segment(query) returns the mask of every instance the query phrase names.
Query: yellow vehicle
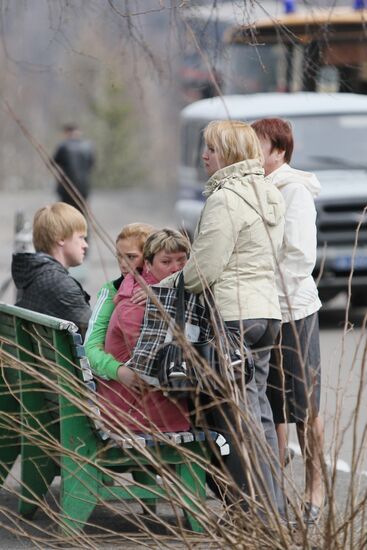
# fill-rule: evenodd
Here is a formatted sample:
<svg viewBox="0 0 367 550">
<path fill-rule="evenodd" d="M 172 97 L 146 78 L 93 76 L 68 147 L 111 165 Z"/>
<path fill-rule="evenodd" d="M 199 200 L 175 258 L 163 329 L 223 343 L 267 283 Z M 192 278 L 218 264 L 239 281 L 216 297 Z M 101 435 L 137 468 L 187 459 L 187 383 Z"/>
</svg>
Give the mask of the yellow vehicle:
<svg viewBox="0 0 367 550">
<path fill-rule="evenodd" d="M 223 78 L 225 94 L 264 92 L 292 92 L 299 91 L 367 93 L 367 9 L 363 9 L 364 2 L 356 0 L 355 8 L 341 7 L 317 8 L 305 8 L 278 16 L 263 17 L 248 25 L 234 26 L 227 31 L 225 38 L 228 48 Z M 287 1 L 288 9 L 293 5 Z"/>
</svg>

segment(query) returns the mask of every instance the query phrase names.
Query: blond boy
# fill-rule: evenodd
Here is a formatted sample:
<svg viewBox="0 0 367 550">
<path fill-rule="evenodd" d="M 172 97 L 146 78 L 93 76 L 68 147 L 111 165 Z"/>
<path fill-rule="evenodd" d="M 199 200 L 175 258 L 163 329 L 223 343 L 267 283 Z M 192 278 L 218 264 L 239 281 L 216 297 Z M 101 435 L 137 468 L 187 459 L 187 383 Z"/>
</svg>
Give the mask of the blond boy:
<svg viewBox="0 0 367 550">
<path fill-rule="evenodd" d="M 59 202 L 38 209 L 34 217 L 33 224 L 33 242 L 36 253 L 17 253 L 13 255 L 12 266 L 12 276 L 20 297 L 16 304 L 21 307 L 74 322 L 79 328 L 80 332 L 84 335 L 91 312 L 89 304 L 89 296 L 83 289 L 79 282 L 69 275 L 68 269 L 79 265 L 83 262 L 88 245 L 86 241 L 87 231 L 87 223 L 83 215 L 74 207 L 65 203 Z"/>
</svg>

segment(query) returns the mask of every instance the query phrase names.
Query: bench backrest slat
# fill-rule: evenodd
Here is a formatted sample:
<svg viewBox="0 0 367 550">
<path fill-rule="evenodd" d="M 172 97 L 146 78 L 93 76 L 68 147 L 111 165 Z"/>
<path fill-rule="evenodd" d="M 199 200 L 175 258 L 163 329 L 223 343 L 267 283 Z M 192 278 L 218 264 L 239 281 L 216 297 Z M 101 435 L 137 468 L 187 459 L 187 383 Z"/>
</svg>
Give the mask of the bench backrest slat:
<svg viewBox="0 0 367 550">
<path fill-rule="evenodd" d="M 75 324 L 70 321 L 64 320 L 54 317 L 15 306 L 7 304 L 0 302 L 0 314 L 4 313 L 17 318 L 26 320 L 43 326 L 60 330 L 66 330 L 72 333 L 76 333 L 78 329 Z"/>
<path fill-rule="evenodd" d="M 17 358 L 23 365 L 15 364 L 7 369 L 6 380 L 0 380 L 0 386 L 4 386 L 4 404 L 6 390 L 11 378 L 13 388 L 15 388 L 15 381 L 20 377 L 22 393 L 30 393 L 26 400 L 33 411 L 38 407 L 49 412 L 52 410 L 53 419 L 59 414 L 57 389 L 58 385 L 57 378 L 60 374 L 58 366 L 62 364 L 63 376 L 70 380 L 74 377 L 82 382 L 81 369 L 77 369 L 78 358 L 81 354 L 80 335 L 75 334 L 76 326 L 72 323 L 14 306 L 0 303 L 0 343 L 1 349 Z M 60 360 L 60 356 L 68 357 L 68 361 Z M 14 342 L 14 347 L 8 342 Z M 2 365 L 7 364 L 4 359 Z"/>
</svg>

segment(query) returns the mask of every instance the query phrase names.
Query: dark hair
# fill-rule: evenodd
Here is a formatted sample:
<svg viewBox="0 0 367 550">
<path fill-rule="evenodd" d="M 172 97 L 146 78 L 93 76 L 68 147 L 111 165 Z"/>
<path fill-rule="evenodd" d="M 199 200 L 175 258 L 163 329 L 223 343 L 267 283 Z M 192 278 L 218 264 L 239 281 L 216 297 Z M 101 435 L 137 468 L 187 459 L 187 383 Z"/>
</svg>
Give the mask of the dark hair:
<svg viewBox="0 0 367 550">
<path fill-rule="evenodd" d="M 252 126 L 259 138 L 268 138 L 270 141 L 272 146 L 272 150 L 277 149 L 285 152 L 284 159 L 288 164 L 291 161 L 294 145 L 292 127 L 289 121 L 279 118 L 265 118 L 254 122 Z"/>
<path fill-rule="evenodd" d="M 62 129 L 65 132 L 73 132 L 79 129 L 78 125 L 74 123 L 65 123 L 67 124 L 63 124 Z"/>
</svg>

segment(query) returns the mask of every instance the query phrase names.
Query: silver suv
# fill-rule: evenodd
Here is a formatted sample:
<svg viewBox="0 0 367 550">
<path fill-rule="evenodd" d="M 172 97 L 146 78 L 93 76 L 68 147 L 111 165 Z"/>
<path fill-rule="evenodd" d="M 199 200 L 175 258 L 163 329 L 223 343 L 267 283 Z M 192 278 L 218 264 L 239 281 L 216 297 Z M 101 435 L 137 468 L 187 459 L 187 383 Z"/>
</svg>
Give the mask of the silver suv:
<svg viewBox="0 0 367 550">
<path fill-rule="evenodd" d="M 250 122 L 260 118 L 278 116 L 288 119 L 292 124 L 295 140 L 295 148 L 291 166 L 316 173 L 322 185 L 322 190 L 316 201 L 318 233 L 318 256 L 314 274 L 317 280 L 321 299 L 327 301 L 342 291 L 347 290 L 350 273 L 353 268 L 352 289 L 352 305 L 367 305 L 367 216 L 364 209 L 367 205 L 367 96 L 352 94 L 291 93 L 267 93 L 250 95 L 217 97 L 196 102 L 186 107 L 181 114 L 181 156 L 178 197 L 175 208 L 178 224 L 192 236 L 203 202 L 202 192 L 206 177 L 201 160 L 202 146 L 202 130 L 210 120 L 230 118 Z"/>
</svg>

